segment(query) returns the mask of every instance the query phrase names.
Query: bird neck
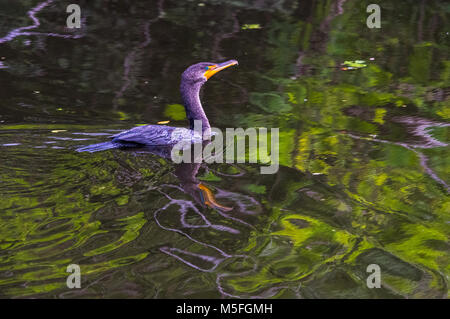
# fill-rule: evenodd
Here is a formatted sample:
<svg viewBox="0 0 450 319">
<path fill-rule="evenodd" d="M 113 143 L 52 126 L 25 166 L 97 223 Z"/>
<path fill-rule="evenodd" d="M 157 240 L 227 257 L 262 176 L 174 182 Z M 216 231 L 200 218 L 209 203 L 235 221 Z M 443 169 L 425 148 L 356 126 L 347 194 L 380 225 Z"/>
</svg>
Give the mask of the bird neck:
<svg viewBox="0 0 450 319">
<path fill-rule="evenodd" d="M 182 81 L 181 84 L 180 89 L 184 106 L 185 108 L 186 114 L 190 124 L 190 129 L 193 130 L 194 128 L 194 120 L 200 120 L 202 124 L 202 131 L 210 129 L 210 125 L 202 106 L 200 99 L 200 90 L 204 82 L 197 82 L 193 84 Z"/>
</svg>

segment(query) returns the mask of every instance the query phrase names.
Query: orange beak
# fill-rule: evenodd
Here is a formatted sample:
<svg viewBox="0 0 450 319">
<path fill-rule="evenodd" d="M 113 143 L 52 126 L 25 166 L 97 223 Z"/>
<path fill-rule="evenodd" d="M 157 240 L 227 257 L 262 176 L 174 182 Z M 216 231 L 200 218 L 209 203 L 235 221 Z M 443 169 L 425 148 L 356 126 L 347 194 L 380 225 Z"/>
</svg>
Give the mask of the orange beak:
<svg viewBox="0 0 450 319">
<path fill-rule="evenodd" d="M 208 67 L 208 69 L 204 74 L 204 76 L 208 79 L 212 76 L 220 71 L 225 69 L 229 67 L 234 65 L 238 65 L 238 61 L 234 60 L 230 60 L 222 63 L 213 65 Z"/>
</svg>

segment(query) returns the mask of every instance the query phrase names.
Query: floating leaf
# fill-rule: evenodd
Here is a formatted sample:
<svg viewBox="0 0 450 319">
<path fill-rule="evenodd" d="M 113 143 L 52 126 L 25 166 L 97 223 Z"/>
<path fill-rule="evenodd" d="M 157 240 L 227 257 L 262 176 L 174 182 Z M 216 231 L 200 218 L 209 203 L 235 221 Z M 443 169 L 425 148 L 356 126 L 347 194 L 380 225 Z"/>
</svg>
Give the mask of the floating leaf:
<svg viewBox="0 0 450 319">
<path fill-rule="evenodd" d="M 348 67 L 348 69 L 357 69 L 367 67 L 364 60 L 356 60 L 354 61 L 346 61 L 341 65 L 344 65 Z"/>
</svg>

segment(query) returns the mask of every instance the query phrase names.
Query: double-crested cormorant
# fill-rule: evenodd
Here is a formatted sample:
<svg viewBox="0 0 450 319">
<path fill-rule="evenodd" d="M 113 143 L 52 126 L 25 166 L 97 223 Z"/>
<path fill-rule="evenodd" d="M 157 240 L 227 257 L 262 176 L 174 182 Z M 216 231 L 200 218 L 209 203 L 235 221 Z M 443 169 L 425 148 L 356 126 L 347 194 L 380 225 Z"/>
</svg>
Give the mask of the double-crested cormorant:
<svg viewBox="0 0 450 319">
<path fill-rule="evenodd" d="M 153 147 L 172 146 L 183 140 L 192 143 L 202 142 L 202 134 L 194 131 L 194 121 L 201 121 L 203 133 L 211 128 L 202 106 L 199 95 L 201 87 L 211 76 L 224 69 L 239 63 L 235 60 L 230 60 L 219 64 L 207 62 L 203 62 L 195 64 L 186 69 L 182 75 L 180 88 L 182 99 L 190 125 L 190 129 L 160 125 L 148 125 L 136 127 L 118 134 L 111 136 L 112 140 L 108 142 L 81 147 L 76 151 L 83 152 L 93 152 L 116 148 L 145 147 Z"/>
</svg>

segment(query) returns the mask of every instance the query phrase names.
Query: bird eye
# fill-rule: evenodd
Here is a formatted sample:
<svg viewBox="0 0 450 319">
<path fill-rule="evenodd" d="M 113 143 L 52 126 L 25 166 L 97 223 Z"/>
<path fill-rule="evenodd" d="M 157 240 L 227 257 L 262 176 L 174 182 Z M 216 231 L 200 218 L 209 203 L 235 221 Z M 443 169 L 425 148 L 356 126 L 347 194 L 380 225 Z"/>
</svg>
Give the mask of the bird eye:
<svg viewBox="0 0 450 319">
<path fill-rule="evenodd" d="M 205 70 L 208 70 L 209 68 L 209 66 L 205 67 Z"/>
</svg>

